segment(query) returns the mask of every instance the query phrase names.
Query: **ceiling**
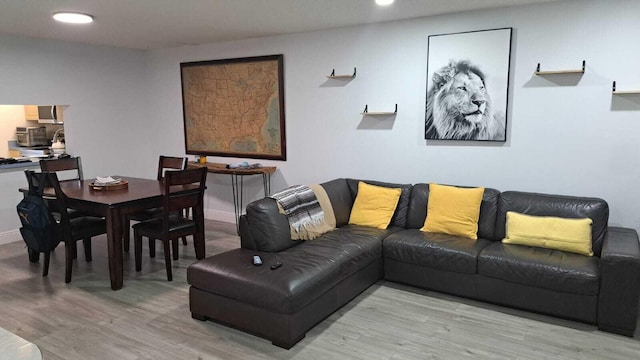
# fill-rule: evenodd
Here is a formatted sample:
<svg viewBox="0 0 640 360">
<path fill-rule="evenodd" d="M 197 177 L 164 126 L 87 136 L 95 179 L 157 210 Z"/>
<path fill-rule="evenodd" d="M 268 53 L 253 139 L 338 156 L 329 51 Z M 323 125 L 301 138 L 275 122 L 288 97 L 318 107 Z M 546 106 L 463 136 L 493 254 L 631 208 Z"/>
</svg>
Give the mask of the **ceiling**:
<svg viewBox="0 0 640 360">
<path fill-rule="evenodd" d="M 377 7 L 372 0 L 54 0 L 0 0 L 0 34 L 7 34 L 91 44 L 143 49 L 154 49 L 266 36 L 420 17 L 464 11 L 556 1 L 560 0 L 398 0 L 389 7 Z M 92 14 L 96 21 L 89 25 L 68 25 L 57 23 L 51 19 L 51 13 L 63 10 L 74 11 Z"/>
</svg>

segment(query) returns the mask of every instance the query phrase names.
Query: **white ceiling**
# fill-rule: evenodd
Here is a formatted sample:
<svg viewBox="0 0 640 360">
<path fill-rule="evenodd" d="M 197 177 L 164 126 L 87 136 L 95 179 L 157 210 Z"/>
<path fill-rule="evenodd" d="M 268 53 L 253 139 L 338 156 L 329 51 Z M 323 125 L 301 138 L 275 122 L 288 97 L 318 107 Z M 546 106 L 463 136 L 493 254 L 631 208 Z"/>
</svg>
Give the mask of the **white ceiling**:
<svg viewBox="0 0 640 360">
<path fill-rule="evenodd" d="M 153 49 L 291 33 L 419 17 L 472 10 L 555 1 L 560 0 L 398 0 L 389 7 L 377 7 L 372 0 L 0 0 L 0 34 L 9 34 L 101 45 L 143 49 Z M 57 23 L 51 19 L 52 12 L 64 10 L 94 14 L 95 22 L 89 25 L 66 25 Z"/>
</svg>

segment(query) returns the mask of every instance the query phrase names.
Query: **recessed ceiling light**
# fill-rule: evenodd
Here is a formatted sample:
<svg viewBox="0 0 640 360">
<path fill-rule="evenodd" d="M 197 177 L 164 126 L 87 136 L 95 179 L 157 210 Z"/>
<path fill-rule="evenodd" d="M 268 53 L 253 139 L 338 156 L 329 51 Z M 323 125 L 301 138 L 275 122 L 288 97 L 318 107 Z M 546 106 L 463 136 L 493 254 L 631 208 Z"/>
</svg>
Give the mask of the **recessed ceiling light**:
<svg viewBox="0 0 640 360">
<path fill-rule="evenodd" d="M 380 6 L 386 6 L 390 5 L 395 1 L 393 0 L 375 0 L 375 3 Z"/>
<path fill-rule="evenodd" d="M 79 24 L 85 24 L 93 22 L 93 16 L 86 14 L 74 12 L 57 12 L 53 14 L 53 18 L 57 21 L 66 23 Z"/>
</svg>

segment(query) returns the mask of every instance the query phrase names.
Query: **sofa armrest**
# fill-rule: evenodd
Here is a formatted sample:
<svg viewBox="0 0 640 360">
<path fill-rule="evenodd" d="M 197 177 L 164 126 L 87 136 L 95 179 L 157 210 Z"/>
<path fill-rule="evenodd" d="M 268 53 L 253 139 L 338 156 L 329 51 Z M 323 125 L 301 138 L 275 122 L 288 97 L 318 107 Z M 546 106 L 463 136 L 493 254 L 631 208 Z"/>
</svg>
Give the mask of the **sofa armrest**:
<svg viewBox="0 0 640 360">
<path fill-rule="evenodd" d="M 241 246 L 255 250 L 269 252 L 278 252 L 295 245 L 300 242 L 291 240 L 291 235 L 289 223 L 285 215 L 279 213 L 277 204 L 275 200 L 271 198 L 263 198 L 247 205 L 245 218 L 240 220 L 240 226 Z"/>
<path fill-rule="evenodd" d="M 610 227 L 604 240 L 601 254 L 600 265 L 601 279 L 598 310 L 598 325 L 599 329 L 628 336 L 633 336 L 636 326 L 638 315 L 638 309 L 640 297 L 640 245 L 638 235 L 635 229 Z"/>
</svg>

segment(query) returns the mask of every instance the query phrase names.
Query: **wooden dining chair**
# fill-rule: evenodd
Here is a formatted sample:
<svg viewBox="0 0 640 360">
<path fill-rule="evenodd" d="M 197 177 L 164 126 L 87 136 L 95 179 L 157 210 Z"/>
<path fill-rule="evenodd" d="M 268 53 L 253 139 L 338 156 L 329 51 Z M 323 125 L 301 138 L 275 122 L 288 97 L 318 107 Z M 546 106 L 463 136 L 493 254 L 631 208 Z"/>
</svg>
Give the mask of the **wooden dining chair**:
<svg viewBox="0 0 640 360">
<path fill-rule="evenodd" d="M 196 239 L 204 241 L 204 228 L 203 199 L 206 182 L 207 168 L 197 168 L 178 171 L 174 171 L 165 173 L 162 213 L 162 217 L 152 220 L 141 222 L 133 226 L 134 232 L 134 246 L 136 271 L 141 271 L 142 237 L 147 237 L 151 241 L 159 240 L 163 242 L 166 269 L 168 282 L 172 280 L 171 259 L 171 244 L 173 248 L 173 258 L 178 259 L 178 238 L 193 235 L 195 248 Z M 182 211 L 186 208 L 191 208 L 194 219 L 185 218 Z"/>
<path fill-rule="evenodd" d="M 123 248 L 125 252 L 128 252 L 130 247 L 130 224 L 131 220 L 136 221 L 145 221 L 160 217 L 162 214 L 162 208 L 153 208 L 151 209 L 147 209 L 141 212 L 129 215 L 124 220 L 124 239 Z M 159 158 L 157 174 L 157 180 L 163 180 L 166 172 L 186 169 L 187 162 L 187 158 L 183 157 L 174 157 L 164 156 L 160 155 Z M 155 258 L 155 242 L 151 241 L 150 240 L 149 245 L 150 256 Z M 184 236 L 182 240 L 184 245 L 188 244 Z M 187 213 L 185 217 L 189 217 Z"/>
<path fill-rule="evenodd" d="M 81 158 L 79 157 L 60 158 L 54 159 L 41 159 L 39 163 L 42 172 L 54 172 L 59 173 L 63 172 L 70 175 L 72 174 L 75 176 L 69 177 L 64 177 L 58 176 L 58 179 L 67 180 L 84 180 L 83 175 L 81 162 Z"/>
<path fill-rule="evenodd" d="M 50 215 L 56 219 L 57 225 L 53 231 L 60 241 L 65 243 L 65 282 L 69 283 L 71 280 L 73 261 L 76 256 L 76 243 L 79 239 L 83 241 L 86 262 L 92 261 L 91 248 L 91 238 L 101 234 L 106 234 L 106 222 L 104 218 L 100 218 L 88 216 L 81 216 L 72 218 L 67 210 L 67 200 L 65 194 L 62 192 L 56 172 L 47 172 L 37 173 L 28 169 L 25 172 L 30 189 L 39 189 L 42 187 L 53 188 L 56 197 L 46 204 L 54 202 L 59 216 L 55 217 L 52 210 Z M 43 276 L 47 276 L 50 256 L 50 251 L 45 253 L 45 262 L 43 270 Z"/>
<path fill-rule="evenodd" d="M 80 157 L 71 157 L 67 158 L 62 158 L 42 159 L 39 161 L 41 172 L 56 172 L 58 176 L 59 181 L 74 180 L 83 180 L 82 166 Z M 86 216 L 87 215 L 76 210 L 68 210 L 69 214 L 71 218 Z M 55 215 L 59 217 L 55 202 L 52 202 L 52 209 Z"/>
</svg>

